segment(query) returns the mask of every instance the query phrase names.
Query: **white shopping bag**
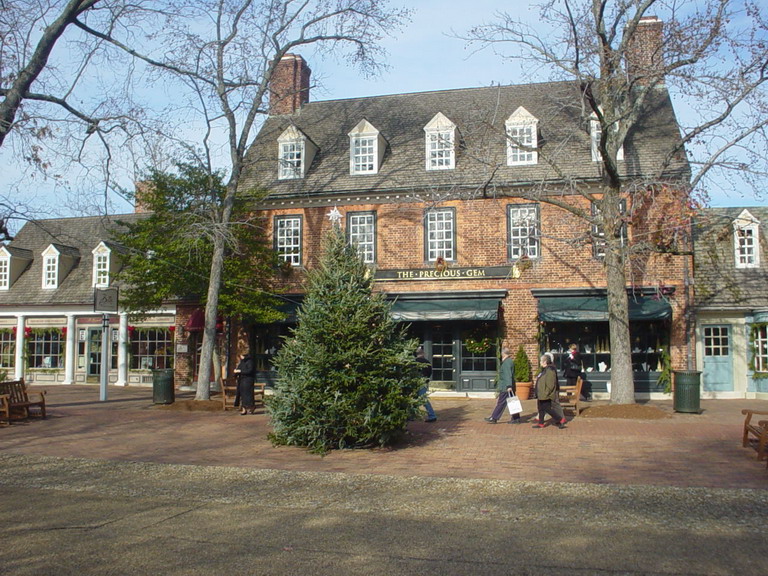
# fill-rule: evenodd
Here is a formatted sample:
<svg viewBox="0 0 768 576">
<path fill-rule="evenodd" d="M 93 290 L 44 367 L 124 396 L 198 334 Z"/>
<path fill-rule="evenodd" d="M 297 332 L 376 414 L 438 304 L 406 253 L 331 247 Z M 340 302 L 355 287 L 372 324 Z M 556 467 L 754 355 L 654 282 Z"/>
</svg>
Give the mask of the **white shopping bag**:
<svg viewBox="0 0 768 576">
<path fill-rule="evenodd" d="M 516 395 L 512 395 L 508 390 L 508 396 L 506 399 L 508 409 L 510 414 L 512 415 L 521 413 L 523 409 L 520 399 Z"/>
</svg>

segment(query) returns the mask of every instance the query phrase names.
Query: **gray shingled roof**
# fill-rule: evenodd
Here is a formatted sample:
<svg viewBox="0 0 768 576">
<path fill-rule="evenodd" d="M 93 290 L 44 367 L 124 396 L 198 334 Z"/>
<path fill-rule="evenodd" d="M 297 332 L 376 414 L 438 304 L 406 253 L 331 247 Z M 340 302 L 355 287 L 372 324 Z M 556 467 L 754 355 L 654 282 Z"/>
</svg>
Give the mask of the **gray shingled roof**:
<svg viewBox="0 0 768 576">
<path fill-rule="evenodd" d="M 8 291 L 0 291 L 0 306 L 46 306 L 87 305 L 93 303 L 92 269 L 93 261 L 92 251 L 102 241 L 111 240 L 114 231 L 120 229 L 117 221 L 131 222 L 144 217 L 148 214 L 127 214 L 127 215 L 67 218 L 31 221 L 25 224 L 7 247 L 12 252 L 22 249 L 33 258 L 23 273 Z M 42 289 L 42 252 L 52 243 L 68 255 L 77 257 L 76 263 L 69 273 L 61 280 L 58 289 Z"/>
<path fill-rule="evenodd" d="M 261 187 L 270 190 L 274 197 L 299 195 L 310 196 L 358 192 L 417 191 L 438 187 L 458 186 L 476 188 L 490 180 L 492 186 L 508 186 L 559 179 L 554 170 L 541 157 L 537 165 L 507 167 L 505 160 L 504 122 L 521 106 L 538 119 L 539 154 L 551 156 L 570 178 L 599 179 L 599 165 L 591 160 L 590 138 L 578 105 L 579 99 L 572 83 L 544 83 L 441 91 L 306 103 L 296 114 L 269 117 L 249 150 L 242 188 Z M 668 149 L 680 141 L 679 130 L 668 93 L 657 90 L 649 100 L 647 111 L 636 130 L 629 134 L 625 146 L 624 173 L 632 176 L 655 173 Z M 425 127 L 439 111 L 458 126 L 461 143 L 454 170 L 426 171 L 425 166 Z M 349 175 L 349 133 L 363 118 L 378 129 L 387 142 L 386 154 L 378 175 Z M 289 125 L 294 125 L 320 148 L 305 179 L 277 180 L 278 138 Z M 682 154 L 668 172 L 685 179 L 688 174 L 688 165 Z"/>
<path fill-rule="evenodd" d="M 732 207 L 730 208 L 710 208 L 701 210 L 697 215 L 693 228 L 694 236 L 694 258 L 695 300 L 697 308 L 701 310 L 712 309 L 749 310 L 768 307 L 768 223 L 768 207 Z M 760 249 L 760 268 L 736 269 L 733 230 L 733 223 L 745 208 L 760 221 L 759 233 Z"/>
</svg>

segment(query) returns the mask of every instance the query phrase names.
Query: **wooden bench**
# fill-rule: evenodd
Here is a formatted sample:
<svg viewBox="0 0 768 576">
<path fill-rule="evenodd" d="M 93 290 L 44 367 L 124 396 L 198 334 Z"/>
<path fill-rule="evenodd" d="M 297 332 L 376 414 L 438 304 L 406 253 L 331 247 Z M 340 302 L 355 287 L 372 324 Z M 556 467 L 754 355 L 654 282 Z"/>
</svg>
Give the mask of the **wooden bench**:
<svg viewBox="0 0 768 576">
<path fill-rule="evenodd" d="M 559 402 L 563 410 L 567 408 L 573 410 L 576 416 L 580 415 L 581 401 L 581 393 L 583 382 L 581 377 L 578 377 L 575 386 L 561 386 L 559 392 Z"/>
<path fill-rule="evenodd" d="M 2 394 L 0 397 L 0 420 L 5 421 L 6 425 L 10 425 L 10 396 L 6 394 Z"/>
<path fill-rule="evenodd" d="M 231 408 L 235 408 L 235 400 L 237 396 L 237 377 L 231 377 L 226 379 L 222 382 L 221 389 L 223 408 L 225 411 Z M 263 404 L 264 402 L 265 390 L 265 383 L 254 383 L 254 394 L 255 402 Z"/>
<path fill-rule="evenodd" d="M 35 413 L 43 418 L 46 418 L 45 396 L 46 392 L 29 393 L 23 378 L 19 380 L 0 382 L 0 395 L 7 396 L 8 410 L 8 421 L 10 422 L 11 416 L 16 415 L 21 418 L 27 418 L 31 416 L 30 408 L 36 408 Z"/>
<path fill-rule="evenodd" d="M 759 461 L 768 456 L 768 420 L 764 420 L 756 422 L 752 422 L 753 415 L 768 415 L 768 412 L 743 409 L 741 413 L 746 416 L 744 423 L 743 434 L 743 446 L 747 447 L 751 440 L 756 441 L 757 457 Z M 754 439 L 750 438 L 750 435 L 754 436 Z"/>
</svg>

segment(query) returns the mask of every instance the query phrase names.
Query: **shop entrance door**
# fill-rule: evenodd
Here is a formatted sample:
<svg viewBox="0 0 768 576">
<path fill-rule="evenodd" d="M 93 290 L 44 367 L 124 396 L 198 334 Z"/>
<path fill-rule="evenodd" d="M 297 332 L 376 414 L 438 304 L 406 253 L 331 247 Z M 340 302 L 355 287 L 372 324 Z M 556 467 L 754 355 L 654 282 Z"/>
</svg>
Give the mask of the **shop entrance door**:
<svg viewBox="0 0 768 576">
<path fill-rule="evenodd" d="M 99 379 L 101 372 L 102 350 L 102 328 L 88 328 L 88 334 L 86 355 L 87 359 L 87 380 L 92 382 L 94 378 Z"/>
<path fill-rule="evenodd" d="M 455 383 L 456 379 L 454 344 L 455 345 L 453 331 L 450 327 L 440 326 L 433 326 L 431 331 L 432 349 L 432 364 L 433 368 L 432 379 L 433 382 L 440 382 L 447 387 Z"/>
<path fill-rule="evenodd" d="M 704 391 L 734 391 L 733 376 L 732 347 L 730 340 L 730 326 L 726 325 L 703 325 L 704 361 L 702 379 Z"/>
</svg>

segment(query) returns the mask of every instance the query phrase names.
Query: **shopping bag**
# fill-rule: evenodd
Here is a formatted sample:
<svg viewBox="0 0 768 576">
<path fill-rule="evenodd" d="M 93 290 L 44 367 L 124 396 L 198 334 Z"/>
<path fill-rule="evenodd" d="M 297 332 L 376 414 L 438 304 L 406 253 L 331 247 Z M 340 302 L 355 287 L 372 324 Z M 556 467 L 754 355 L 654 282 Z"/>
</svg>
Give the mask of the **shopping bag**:
<svg viewBox="0 0 768 576">
<path fill-rule="evenodd" d="M 511 392 L 508 392 L 508 396 L 506 399 L 508 409 L 510 414 L 512 415 L 521 413 L 523 409 L 520 399 L 516 395 L 512 395 Z"/>
</svg>

